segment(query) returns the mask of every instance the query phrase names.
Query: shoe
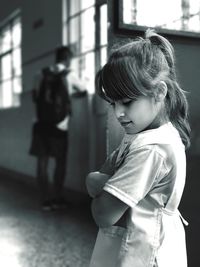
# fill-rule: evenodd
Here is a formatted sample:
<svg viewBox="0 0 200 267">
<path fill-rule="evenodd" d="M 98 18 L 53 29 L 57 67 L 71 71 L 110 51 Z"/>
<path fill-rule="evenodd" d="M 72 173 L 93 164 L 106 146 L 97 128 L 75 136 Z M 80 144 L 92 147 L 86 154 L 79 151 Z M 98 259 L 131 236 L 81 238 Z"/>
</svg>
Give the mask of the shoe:
<svg viewBox="0 0 200 267">
<path fill-rule="evenodd" d="M 43 202 L 42 205 L 42 209 L 45 211 L 51 211 L 53 209 L 52 202 L 53 201 L 47 200 Z"/>
</svg>

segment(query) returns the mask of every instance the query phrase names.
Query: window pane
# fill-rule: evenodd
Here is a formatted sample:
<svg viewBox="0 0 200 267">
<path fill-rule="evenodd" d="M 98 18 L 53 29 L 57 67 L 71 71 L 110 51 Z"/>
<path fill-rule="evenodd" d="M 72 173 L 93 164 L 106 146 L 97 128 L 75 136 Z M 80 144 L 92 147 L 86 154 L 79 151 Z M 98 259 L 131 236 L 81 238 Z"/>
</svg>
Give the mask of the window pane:
<svg viewBox="0 0 200 267">
<path fill-rule="evenodd" d="M 70 3 L 70 16 L 71 16 L 81 11 L 81 10 L 86 9 L 94 5 L 95 4 L 95 0 L 72 0 Z"/>
<path fill-rule="evenodd" d="M 19 75 L 21 75 L 21 50 L 22 49 L 18 48 L 14 50 L 13 53 L 13 74 L 14 76 Z"/>
<path fill-rule="evenodd" d="M 123 0 L 123 22 L 127 24 L 133 24 L 143 26 L 163 28 L 174 30 L 178 30 L 193 31 L 200 32 L 200 1 L 194 0 L 141 0 Z"/>
<path fill-rule="evenodd" d="M 79 40 L 79 31 L 80 33 L 79 26 L 79 19 L 81 18 L 77 17 L 74 17 L 76 18 L 72 18 L 70 21 L 70 25 L 69 23 L 70 29 L 70 43 L 72 43 L 73 44 L 78 42 Z"/>
<path fill-rule="evenodd" d="M 0 52 L 2 53 L 6 52 L 11 49 L 11 32 L 10 27 L 7 27 L 3 29 L 1 33 L 1 50 Z"/>
<path fill-rule="evenodd" d="M 15 47 L 20 45 L 21 41 L 21 26 L 19 18 L 18 20 L 15 20 L 13 24 L 12 33 L 12 38 L 13 46 Z"/>
<path fill-rule="evenodd" d="M 71 67 L 79 78 L 79 58 L 75 57 L 77 58 L 73 58 L 71 62 Z"/>
<path fill-rule="evenodd" d="M 17 94 L 21 93 L 22 91 L 21 77 L 15 77 L 13 80 L 13 92 Z"/>
<path fill-rule="evenodd" d="M 101 67 L 106 64 L 107 60 L 107 47 L 103 47 L 101 50 Z"/>
<path fill-rule="evenodd" d="M 89 9 L 83 13 L 82 12 L 81 21 L 81 25 L 82 29 L 81 34 L 82 38 L 81 39 L 81 52 L 83 52 L 94 49 L 95 35 L 95 30 L 94 13 L 94 8 L 91 8 Z"/>
<path fill-rule="evenodd" d="M 94 56 L 94 52 L 90 53 L 89 53 L 83 56 L 81 62 L 82 60 L 82 63 L 81 76 L 84 81 L 86 85 L 86 87 L 89 93 L 94 93 L 95 90 L 94 85 L 94 79 L 95 71 L 94 69 L 95 65 Z"/>
<path fill-rule="evenodd" d="M 3 103 L 3 107 L 11 107 L 12 105 L 12 91 L 11 80 L 7 81 L 2 83 L 2 89 Z"/>
<path fill-rule="evenodd" d="M 11 64 L 11 55 L 9 54 L 3 57 L 2 58 L 2 80 L 9 79 L 10 79 L 12 74 L 11 71 L 12 71 Z"/>
<path fill-rule="evenodd" d="M 20 94 L 22 91 L 22 79 L 21 74 L 22 76 L 21 55 L 21 20 L 19 14 L 13 18 L 8 19 L 8 23 L 0 28 L 0 79 L 1 83 L 0 88 L 0 108 L 6 108 L 20 105 Z"/>
<path fill-rule="evenodd" d="M 80 0 L 73 0 L 71 1 L 70 2 L 70 16 L 75 14 L 79 12 L 80 10 Z"/>
<path fill-rule="evenodd" d="M 103 45 L 107 44 L 107 5 L 105 4 L 106 5 L 102 5 L 100 11 L 100 25 L 101 29 L 100 40 L 100 44 Z"/>
<path fill-rule="evenodd" d="M 95 1 L 93 0 L 88 0 L 86 1 L 81 1 L 81 9 L 84 9 L 89 7 L 93 5 L 94 5 Z"/>
<path fill-rule="evenodd" d="M 71 17 L 68 22 L 69 30 L 69 44 L 73 49 L 74 53 L 77 57 L 73 59 L 72 63 L 73 67 L 77 73 L 86 85 L 88 92 L 93 94 L 95 91 L 94 79 L 95 75 L 95 53 L 99 53 L 99 47 L 101 47 L 101 64 L 106 63 L 107 53 L 106 49 L 107 41 L 107 5 L 102 3 L 101 1 L 89 0 L 85 1 L 79 0 L 69 0 L 70 4 L 70 15 L 75 17 Z M 95 19 L 98 19 L 98 23 L 100 34 L 100 42 L 97 44 L 95 44 L 95 23 L 96 23 Z M 100 16 L 95 16 L 96 5 L 98 10 L 100 7 Z M 96 45 L 97 49 L 95 49 L 95 45 Z"/>
</svg>

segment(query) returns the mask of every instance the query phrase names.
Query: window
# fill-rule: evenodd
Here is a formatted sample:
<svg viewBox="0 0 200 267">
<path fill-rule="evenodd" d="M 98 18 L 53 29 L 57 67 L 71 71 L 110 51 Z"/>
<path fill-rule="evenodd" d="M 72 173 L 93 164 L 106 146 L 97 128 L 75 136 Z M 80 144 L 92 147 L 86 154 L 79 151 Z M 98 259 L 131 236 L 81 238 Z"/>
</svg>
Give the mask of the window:
<svg viewBox="0 0 200 267">
<path fill-rule="evenodd" d="M 100 7 L 100 49 L 101 53 L 100 58 L 100 65 L 102 66 L 106 63 L 107 57 L 107 41 L 108 43 L 107 36 L 107 5 L 105 4 Z"/>
<path fill-rule="evenodd" d="M 7 19 L 5 23 L 0 28 L 0 108 L 6 108 L 15 107 L 20 105 L 20 94 L 22 91 L 22 82 L 21 53 L 21 22 L 19 12 L 16 12 L 11 18 Z"/>
<path fill-rule="evenodd" d="M 127 25 L 142 26 L 152 27 L 160 29 L 172 30 L 176 33 L 182 31 L 183 34 L 190 33 L 200 33 L 200 0 L 121 0 L 123 8 L 122 20 L 123 24 Z M 120 9 L 119 7 L 119 12 L 121 12 Z"/>
<path fill-rule="evenodd" d="M 99 0 L 99 1 L 90 0 L 86 1 L 76 0 L 67 0 L 66 7 L 68 12 L 67 18 L 64 24 L 64 31 L 68 31 L 67 43 L 71 46 L 75 56 L 72 63 L 72 67 L 76 70 L 82 80 L 85 82 L 88 92 L 89 93 L 93 94 L 95 90 L 94 82 L 96 69 L 100 67 L 106 61 L 107 55 L 107 6 L 106 1 Z"/>
</svg>

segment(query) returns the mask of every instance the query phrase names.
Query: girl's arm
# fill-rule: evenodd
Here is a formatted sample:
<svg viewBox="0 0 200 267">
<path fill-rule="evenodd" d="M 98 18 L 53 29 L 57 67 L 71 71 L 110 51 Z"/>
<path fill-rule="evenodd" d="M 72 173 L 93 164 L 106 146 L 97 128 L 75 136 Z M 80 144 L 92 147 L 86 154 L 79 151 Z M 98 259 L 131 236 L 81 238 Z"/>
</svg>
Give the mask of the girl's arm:
<svg viewBox="0 0 200 267">
<path fill-rule="evenodd" d="M 99 227 L 107 227 L 119 222 L 119 221 L 123 216 L 123 215 L 128 208 L 128 206 L 120 200 L 103 190 L 103 187 L 110 177 L 110 175 L 98 172 L 92 172 L 87 176 L 86 181 L 86 185 L 88 192 L 89 195 L 93 198 L 92 205 L 92 212 L 94 219 L 96 223 Z"/>
<path fill-rule="evenodd" d="M 110 176 L 110 175 L 98 172 L 93 172 L 89 173 L 86 179 L 86 185 L 88 193 L 93 198 L 97 196 L 101 193 L 103 188 L 105 184 L 108 180 Z"/>
<path fill-rule="evenodd" d="M 92 205 L 92 212 L 94 219 L 96 223 L 99 227 L 104 227 L 112 225 L 119 222 L 125 212 L 128 208 L 128 206 L 120 200 L 108 193 L 103 190 L 104 185 L 115 172 L 115 166 L 117 157 L 119 152 L 119 148 L 117 148 L 106 160 L 104 164 L 100 170 L 100 172 L 93 172 L 88 175 L 86 179 L 86 185 L 89 195 L 93 198 Z"/>
<path fill-rule="evenodd" d="M 117 224 L 118 226 L 118 222 L 122 220 L 124 214 L 129 207 L 129 206 L 117 198 L 103 190 L 102 191 L 99 196 L 93 199 L 92 204 L 92 214 L 95 221 L 98 226 L 102 228 L 104 227 L 108 227 Z"/>
<path fill-rule="evenodd" d="M 140 149 L 132 150 L 126 158 L 126 159 L 117 171 L 114 176 L 111 177 L 104 187 L 104 190 L 97 197 L 93 199 L 92 204 L 92 212 L 94 219 L 96 223 L 99 227 L 108 227 L 116 224 L 118 225 L 119 220 L 124 218 L 125 214 L 124 215 L 125 211 L 131 207 L 133 208 L 140 200 L 145 198 L 145 197 L 155 185 L 157 186 L 159 180 L 166 176 L 165 175 L 171 171 L 171 167 L 167 170 L 165 166 L 165 161 L 162 155 L 156 150 L 154 146 L 142 146 Z"/>
<path fill-rule="evenodd" d="M 116 149 L 106 160 L 102 167 L 101 166 L 100 172 L 92 172 L 87 176 L 86 181 L 86 185 L 89 195 L 94 198 L 95 197 L 99 195 L 102 191 L 103 188 L 105 184 L 112 175 L 114 174 L 115 170 L 115 164 L 119 149 Z"/>
</svg>

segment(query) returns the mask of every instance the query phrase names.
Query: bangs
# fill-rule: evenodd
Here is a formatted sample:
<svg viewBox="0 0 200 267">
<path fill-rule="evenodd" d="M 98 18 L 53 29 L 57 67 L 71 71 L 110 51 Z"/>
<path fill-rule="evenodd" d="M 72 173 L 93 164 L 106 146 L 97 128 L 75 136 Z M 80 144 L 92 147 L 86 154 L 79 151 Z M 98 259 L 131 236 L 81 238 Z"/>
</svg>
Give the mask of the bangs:
<svg viewBox="0 0 200 267">
<path fill-rule="evenodd" d="M 119 59 L 111 62 L 109 62 L 97 73 L 96 78 L 96 87 L 98 95 L 107 101 L 110 102 L 121 100 L 122 98 L 136 99 L 143 94 L 138 90 L 139 87 L 141 91 L 141 85 L 139 85 L 135 74 L 137 73 L 134 69 L 133 71 L 133 66 L 129 66 L 123 57 L 123 61 Z"/>
</svg>

